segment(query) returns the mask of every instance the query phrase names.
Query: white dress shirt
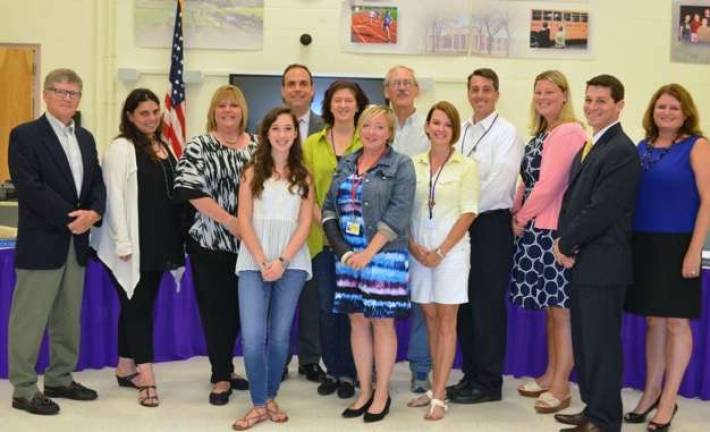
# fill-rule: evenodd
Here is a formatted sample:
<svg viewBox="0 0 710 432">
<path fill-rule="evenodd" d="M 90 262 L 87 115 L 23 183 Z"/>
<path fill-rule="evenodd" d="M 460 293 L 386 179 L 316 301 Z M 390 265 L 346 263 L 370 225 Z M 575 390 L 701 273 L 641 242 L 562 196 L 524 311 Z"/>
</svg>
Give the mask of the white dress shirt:
<svg viewBox="0 0 710 432">
<path fill-rule="evenodd" d="M 83 176 L 83 163 L 81 153 L 75 132 L 75 123 L 73 119 L 69 125 L 65 125 L 58 119 L 50 113 L 46 112 L 46 116 L 54 132 L 57 137 L 66 156 L 73 178 L 78 196 L 80 196 Z"/>
<path fill-rule="evenodd" d="M 299 134 L 300 142 L 303 144 L 308 136 L 309 127 L 310 119 L 310 111 L 307 111 L 304 115 L 298 118 Z"/>
<path fill-rule="evenodd" d="M 596 133 L 592 135 L 592 145 L 594 145 L 608 129 L 620 122 L 619 120 L 616 120 L 605 127 Z"/>
<path fill-rule="evenodd" d="M 407 118 L 404 124 L 400 125 L 398 119 L 395 120 L 396 126 L 395 131 L 395 135 L 392 146 L 395 150 L 411 157 L 420 154 L 429 150 L 430 146 L 429 140 L 425 133 L 424 126 L 425 122 L 425 118 L 415 112 Z"/>
<path fill-rule="evenodd" d="M 524 145 L 513 124 L 501 117 L 496 111 L 477 123 L 473 123 L 473 118 L 466 120 L 462 125 L 460 138 L 456 145 L 456 149 L 468 157 L 476 159 L 478 166 L 480 189 L 478 207 L 480 213 L 495 210 L 512 208 L 514 200 L 515 188 L 520 168 L 524 150 Z"/>
</svg>

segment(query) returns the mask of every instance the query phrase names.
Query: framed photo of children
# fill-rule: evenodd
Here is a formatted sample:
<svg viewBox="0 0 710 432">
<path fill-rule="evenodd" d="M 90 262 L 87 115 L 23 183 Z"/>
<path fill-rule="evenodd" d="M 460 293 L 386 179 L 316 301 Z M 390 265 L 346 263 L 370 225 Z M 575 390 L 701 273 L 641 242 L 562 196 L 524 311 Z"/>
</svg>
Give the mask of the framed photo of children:
<svg viewBox="0 0 710 432">
<path fill-rule="evenodd" d="M 672 13 L 671 42 L 671 60 L 676 62 L 695 63 L 710 63 L 710 0 L 674 0 Z"/>
</svg>

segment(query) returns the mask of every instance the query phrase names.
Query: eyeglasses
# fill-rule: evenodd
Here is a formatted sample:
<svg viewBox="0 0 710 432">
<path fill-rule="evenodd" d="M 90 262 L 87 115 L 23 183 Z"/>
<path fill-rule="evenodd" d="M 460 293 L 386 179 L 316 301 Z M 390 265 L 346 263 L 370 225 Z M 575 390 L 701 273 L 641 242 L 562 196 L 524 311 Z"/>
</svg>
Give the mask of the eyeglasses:
<svg viewBox="0 0 710 432">
<path fill-rule="evenodd" d="M 413 80 L 409 79 L 396 79 L 398 80 L 393 80 L 388 82 L 388 86 L 396 88 L 397 87 L 402 87 L 407 88 L 411 87 L 415 84 Z"/>
<path fill-rule="evenodd" d="M 55 88 L 50 86 L 47 90 L 51 91 L 60 97 L 65 99 L 67 98 L 72 99 L 76 99 L 80 97 L 82 93 L 81 91 L 75 91 Z"/>
</svg>

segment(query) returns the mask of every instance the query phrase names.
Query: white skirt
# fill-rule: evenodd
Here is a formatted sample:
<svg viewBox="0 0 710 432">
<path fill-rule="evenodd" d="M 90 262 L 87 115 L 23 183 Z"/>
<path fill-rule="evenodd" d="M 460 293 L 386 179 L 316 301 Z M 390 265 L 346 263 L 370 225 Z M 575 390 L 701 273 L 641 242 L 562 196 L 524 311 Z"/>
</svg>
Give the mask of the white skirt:
<svg viewBox="0 0 710 432">
<path fill-rule="evenodd" d="M 462 304 L 468 302 L 468 278 L 470 267 L 470 248 L 454 248 L 438 266 L 433 268 L 427 267 L 412 258 L 410 264 L 410 285 L 411 301 L 417 303 Z M 463 240 L 468 243 L 468 239 Z"/>
</svg>

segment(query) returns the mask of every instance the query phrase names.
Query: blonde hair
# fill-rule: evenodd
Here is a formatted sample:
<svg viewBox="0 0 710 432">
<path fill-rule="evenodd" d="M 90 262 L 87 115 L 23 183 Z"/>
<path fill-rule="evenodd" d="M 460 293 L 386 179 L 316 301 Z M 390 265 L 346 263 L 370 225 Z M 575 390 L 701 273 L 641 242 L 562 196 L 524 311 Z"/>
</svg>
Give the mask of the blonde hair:
<svg viewBox="0 0 710 432">
<path fill-rule="evenodd" d="M 217 105 L 224 100 L 229 100 L 235 102 L 240 108 L 242 112 L 242 117 L 239 126 L 239 131 L 242 132 L 245 130 L 248 118 L 248 108 L 246 100 L 242 92 L 238 87 L 231 85 L 225 85 L 218 88 L 213 95 L 210 104 L 207 115 L 206 131 L 209 132 L 216 130 L 215 112 Z"/>
<path fill-rule="evenodd" d="M 554 70 L 549 70 L 543 72 L 536 76 L 533 86 L 533 91 L 538 82 L 544 80 L 549 81 L 560 89 L 563 93 L 566 100 L 562 107 L 559 117 L 560 123 L 570 123 L 574 122 L 581 123 L 575 115 L 571 99 L 571 95 L 567 78 L 560 71 Z M 529 130 L 532 135 L 537 135 L 546 130 L 548 126 L 546 119 L 536 111 L 534 100 L 530 104 L 530 121 Z"/>
<path fill-rule="evenodd" d="M 383 115 L 385 116 L 390 134 L 386 144 L 390 145 L 394 138 L 395 130 L 395 116 L 392 109 L 383 105 L 368 105 L 360 115 L 358 121 L 355 135 L 360 137 L 361 129 L 365 122 L 373 118 Z"/>
</svg>

